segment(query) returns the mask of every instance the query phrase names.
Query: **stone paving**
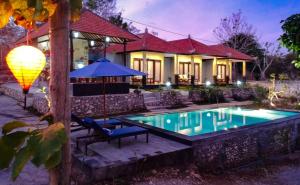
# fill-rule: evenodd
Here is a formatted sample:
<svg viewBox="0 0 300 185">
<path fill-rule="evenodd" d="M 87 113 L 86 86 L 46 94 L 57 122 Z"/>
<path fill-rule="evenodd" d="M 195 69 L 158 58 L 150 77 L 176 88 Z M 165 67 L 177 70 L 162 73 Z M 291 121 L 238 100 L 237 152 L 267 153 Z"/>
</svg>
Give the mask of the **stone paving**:
<svg viewBox="0 0 300 185">
<path fill-rule="evenodd" d="M 10 181 L 10 174 L 11 168 L 1 171 L 0 172 L 0 185 L 44 185 L 48 184 L 48 176 L 46 170 L 45 170 L 41 168 L 37 168 L 31 164 L 27 164 L 29 165 L 26 165 L 23 171 L 15 182 Z M 19 120 L 32 123 L 36 123 L 38 121 L 38 117 L 35 116 L 28 112 L 23 110 L 23 109 L 16 100 L 13 99 L 3 95 L 0 95 L 0 130 L 0 134 L 2 133 L 1 129 L 4 124 L 10 121 L 15 120 Z"/>
</svg>

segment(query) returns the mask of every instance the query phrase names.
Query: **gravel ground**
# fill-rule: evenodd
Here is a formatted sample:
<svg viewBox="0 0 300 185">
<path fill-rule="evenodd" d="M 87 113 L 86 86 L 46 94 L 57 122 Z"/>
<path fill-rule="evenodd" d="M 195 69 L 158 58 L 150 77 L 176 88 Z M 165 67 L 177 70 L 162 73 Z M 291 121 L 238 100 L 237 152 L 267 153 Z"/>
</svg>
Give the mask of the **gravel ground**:
<svg viewBox="0 0 300 185">
<path fill-rule="evenodd" d="M 220 175 L 216 175 L 198 172 L 197 168 L 195 166 L 191 166 L 183 168 L 182 167 L 172 168 L 166 168 L 154 170 L 148 173 L 138 175 L 138 176 L 128 179 L 116 179 L 113 181 L 102 183 L 100 184 L 113 185 L 300 185 L 300 151 L 293 154 L 274 159 L 272 161 L 268 161 L 264 163 L 256 163 L 249 166 L 236 169 L 229 170 Z"/>
</svg>

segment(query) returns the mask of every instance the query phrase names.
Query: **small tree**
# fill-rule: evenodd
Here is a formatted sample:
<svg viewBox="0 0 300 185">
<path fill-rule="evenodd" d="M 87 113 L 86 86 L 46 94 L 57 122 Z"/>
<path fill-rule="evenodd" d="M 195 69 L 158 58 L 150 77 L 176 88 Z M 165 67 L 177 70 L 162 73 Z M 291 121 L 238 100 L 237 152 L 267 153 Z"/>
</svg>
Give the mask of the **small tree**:
<svg viewBox="0 0 300 185">
<path fill-rule="evenodd" d="M 240 9 L 237 13 L 231 13 L 233 14 L 229 17 L 222 18 L 219 26 L 215 28 L 213 32 L 214 32 L 215 37 L 223 44 L 225 44 L 230 47 L 239 50 L 239 51 L 247 53 L 248 49 L 252 45 L 254 40 L 256 40 L 256 33 L 253 27 L 253 26 L 248 23 L 247 24 L 246 18 L 242 16 L 242 13 Z"/>
<path fill-rule="evenodd" d="M 255 67 L 257 67 L 259 69 L 260 73 L 260 79 L 262 80 L 266 80 L 266 73 L 267 71 L 276 59 L 280 58 L 283 56 L 280 45 L 275 46 L 274 44 L 267 42 L 264 44 L 263 53 L 263 59 L 257 58 L 255 60 Z"/>
<path fill-rule="evenodd" d="M 84 6 L 89 9 L 93 11 L 95 13 L 104 18 L 108 19 L 116 14 L 116 0 L 85 0 L 84 2 Z"/>
<path fill-rule="evenodd" d="M 296 56 L 296 58 L 293 62 L 297 68 L 300 68 L 300 14 L 294 14 L 286 19 L 281 21 L 282 25 L 282 29 L 284 33 L 280 36 L 279 40 L 281 41 L 281 44 L 289 50 L 294 52 Z"/>
</svg>

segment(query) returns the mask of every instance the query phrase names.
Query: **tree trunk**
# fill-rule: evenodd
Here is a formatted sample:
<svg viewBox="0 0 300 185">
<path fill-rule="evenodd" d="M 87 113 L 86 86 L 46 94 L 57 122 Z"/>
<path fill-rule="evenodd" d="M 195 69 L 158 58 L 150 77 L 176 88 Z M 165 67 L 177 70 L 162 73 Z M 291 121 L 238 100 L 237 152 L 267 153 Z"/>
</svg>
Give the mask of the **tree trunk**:
<svg viewBox="0 0 300 185">
<path fill-rule="evenodd" d="M 71 160 L 70 137 L 70 108 L 69 85 L 70 55 L 69 48 L 69 12 L 70 14 L 69 0 L 60 0 L 57 7 L 56 11 L 50 19 L 50 56 L 51 60 L 50 69 L 50 88 L 51 106 L 50 110 L 53 115 L 55 122 L 61 122 L 65 125 L 65 129 L 67 134 L 68 142 L 63 146 L 62 163 L 57 168 L 50 171 L 50 185 L 70 185 L 71 165 Z"/>
<path fill-rule="evenodd" d="M 260 72 L 260 80 L 264 80 L 262 81 L 266 80 L 266 78 L 265 71 L 264 70 Z"/>
</svg>

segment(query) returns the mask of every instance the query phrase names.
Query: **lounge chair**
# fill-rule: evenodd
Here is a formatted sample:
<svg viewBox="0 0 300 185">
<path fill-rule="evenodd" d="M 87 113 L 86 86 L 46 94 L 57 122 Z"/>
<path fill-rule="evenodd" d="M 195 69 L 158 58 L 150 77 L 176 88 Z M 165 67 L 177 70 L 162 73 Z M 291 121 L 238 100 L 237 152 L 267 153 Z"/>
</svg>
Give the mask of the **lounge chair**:
<svg viewBox="0 0 300 185">
<path fill-rule="evenodd" d="M 118 139 L 118 147 L 121 148 L 121 138 L 123 138 L 133 136 L 137 139 L 137 136 L 140 135 L 146 134 L 146 141 L 148 144 L 149 138 L 149 131 L 146 129 L 141 127 L 135 126 L 133 126 L 121 128 L 111 130 L 106 128 L 101 127 L 101 124 L 97 124 L 95 121 L 93 125 L 94 130 L 101 132 L 107 139 L 109 144 L 111 140 Z"/>
<path fill-rule="evenodd" d="M 86 117 L 82 119 L 73 114 L 71 114 L 71 120 L 77 123 L 82 128 L 76 128 L 71 130 L 71 132 L 80 131 L 78 130 L 88 129 L 88 133 L 90 133 L 90 131 L 92 128 L 92 126 L 93 122 L 94 122 L 101 125 L 102 124 L 109 124 L 115 126 L 121 125 L 122 128 L 123 124 L 120 120 L 115 119 L 101 120 L 98 121 L 93 119 L 94 118 Z"/>
</svg>

